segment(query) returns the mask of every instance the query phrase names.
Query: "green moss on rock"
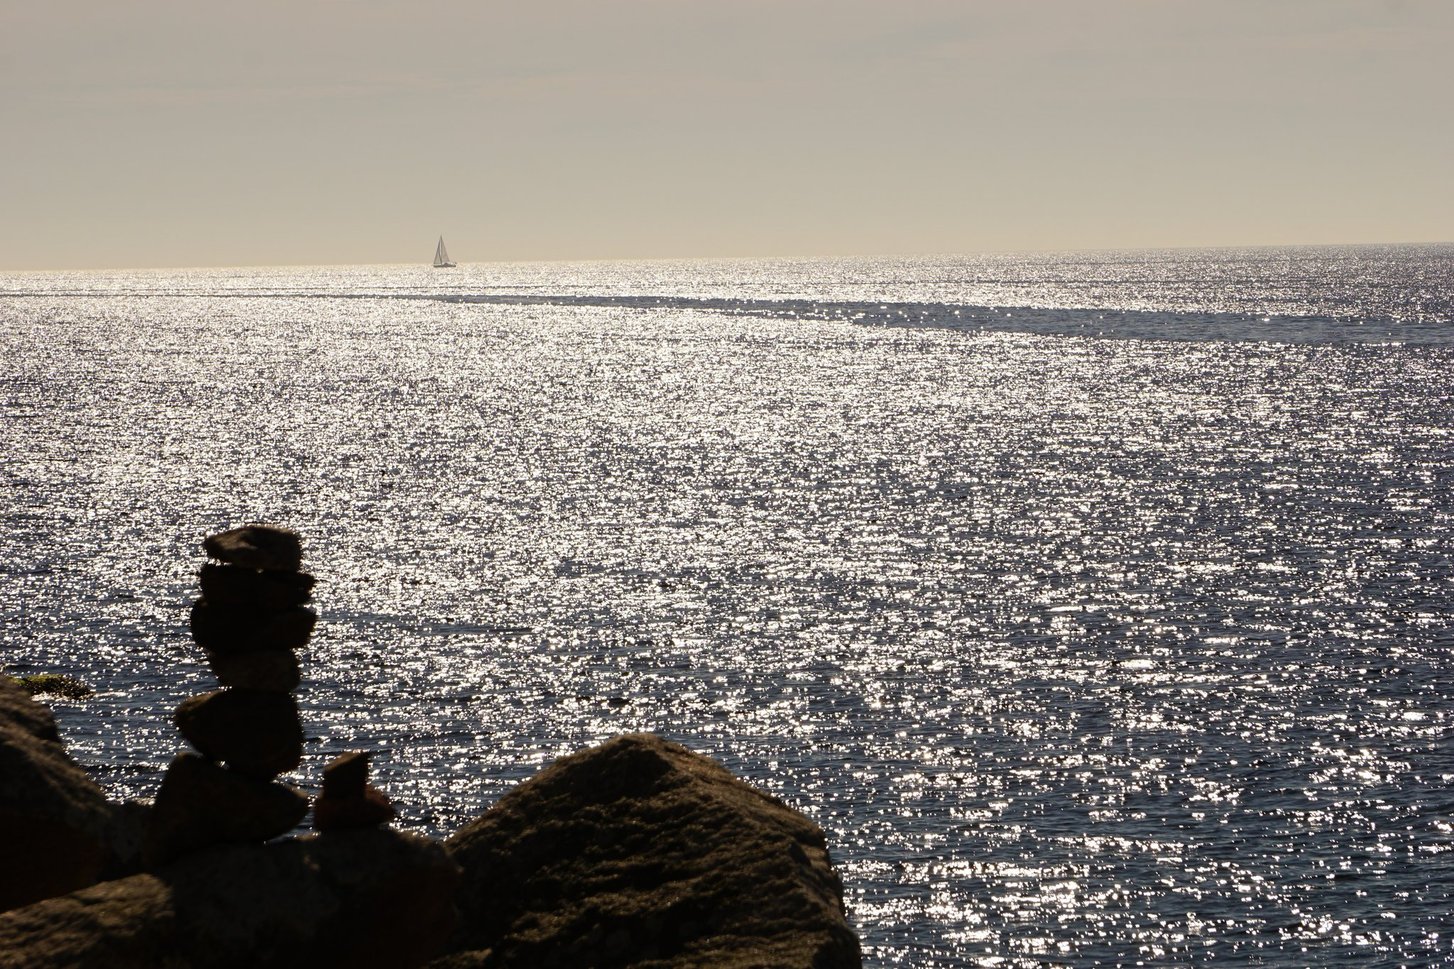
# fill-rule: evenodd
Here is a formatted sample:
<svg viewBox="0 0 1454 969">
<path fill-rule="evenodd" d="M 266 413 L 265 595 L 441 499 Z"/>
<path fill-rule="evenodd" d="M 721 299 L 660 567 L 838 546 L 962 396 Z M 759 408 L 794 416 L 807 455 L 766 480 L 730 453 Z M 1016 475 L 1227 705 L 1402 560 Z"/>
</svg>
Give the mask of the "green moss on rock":
<svg viewBox="0 0 1454 969">
<path fill-rule="evenodd" d="M 94 695 L 94 690 L 79 679 L 62 674 L 48 673 L 40 673 L 22 676 L 15 679 L 33 696 L 44 695 L 54 695 L 72 699 L 84 699 Z"/>
</svg>

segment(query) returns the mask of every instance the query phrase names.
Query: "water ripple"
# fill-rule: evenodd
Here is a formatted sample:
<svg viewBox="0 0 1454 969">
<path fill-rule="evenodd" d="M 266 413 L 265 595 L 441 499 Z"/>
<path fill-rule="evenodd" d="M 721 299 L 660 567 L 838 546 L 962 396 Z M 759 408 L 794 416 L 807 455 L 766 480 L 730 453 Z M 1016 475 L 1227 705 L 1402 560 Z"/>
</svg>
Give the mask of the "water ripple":
<svg viewBox="0 0 1454 969">
<path fill-rule="evenodd" d="M 99 687 L 93 701 L 57 701 L 66 739 L 114 795 L 149 795 L 178 742 L 168 711 L 211 682 L 185 631 L 203 534 L 245 519 L 284 521 L 304 533 L 322 619 L 299 696 L 311 742 L 299 781 L 311 786 L 331 753 L 364 746 L 410 829 L 450 831 L 552 758 L 624 730 L 653 729 L 712 754 L 825 826 L 871 966 L 1198 964 L 1390 965 L 1448 960 L 1454 843 L 1454 559 L 1454 352 L 1442 346 L 1053 335 L 987 328 L 864 326 L 849 313 L 786 311 L 807 277 L 776 264 L 728 266 L 751 313 L 717 303 L 729 286 L 715 269 L 693 294 L 636 303 L 595 298 L 686 287 L 682 266 L 578 267 L 576 298 L 478 300 L 471 281 L 426 300 L 412 270 L 274 272 L 259 293 L 256 273 L 169 282 L 76 278 L 68 294 L 0 297 L 0 412 L 4 417 L 0 614 L 7 669 L 70 672 Z M 813 283 L 841 305 L 917 305 L 938 267 L 886 260 L 875 277 Z M 1051 290 L 1078 277 L 1041 263 Z M 1210 305 L 1225 284 L 1213 276 L 1200 298 Z"/>
</svg>

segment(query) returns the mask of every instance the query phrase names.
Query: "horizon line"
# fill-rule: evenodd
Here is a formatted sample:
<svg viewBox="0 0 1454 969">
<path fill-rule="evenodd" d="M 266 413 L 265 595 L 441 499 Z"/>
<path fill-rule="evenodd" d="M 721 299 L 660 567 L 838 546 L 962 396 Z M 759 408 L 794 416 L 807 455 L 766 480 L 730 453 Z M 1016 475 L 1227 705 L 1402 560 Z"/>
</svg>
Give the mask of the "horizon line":
<svg viewBox="0 0 1454 969">
<path fill-rule="evenodd" d="M 1390 248 L 1429 246 L 1454 246 L 1452 238 L 1441 240 L 1382 241 L 1319 243 L 1182 244 L 1174 245 L 1070 247 L 1066 248 L 1024 248 L 948 251 L 858 253 L 829 255 L 792 255 L 784 254 L 602 257 L 497 259 L 456 261 L 456 267 L 492 265 L 570 264 L 753 261 L 759 260 L 818 261 L 877 259 L 942 259 L 1028 255 L 1270 250 L 1287 249 L 1327 249 Z M 232 264 L 150 265 L 31 268 L 0 268 L 0 274 L 140 272 L 175 272 L 303 268 L 396 267 L 435 268 L 426 260 L 413 261 L 236 263 Z"/>
</svg>

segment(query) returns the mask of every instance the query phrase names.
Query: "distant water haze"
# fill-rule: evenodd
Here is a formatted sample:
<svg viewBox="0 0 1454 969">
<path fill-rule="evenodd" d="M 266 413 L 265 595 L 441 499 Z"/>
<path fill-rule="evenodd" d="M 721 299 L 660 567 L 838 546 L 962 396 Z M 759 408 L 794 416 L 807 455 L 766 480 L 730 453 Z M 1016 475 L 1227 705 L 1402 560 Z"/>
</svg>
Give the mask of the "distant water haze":
<svg viewBox="0 0 1454 969">
<path fill-rule="evenodd" d="M 1454 125 L 1449 124 L 1446 67 L 1454 42 L 1454 6 L 1442 0 L 1220 0 L 1216 3 L 1054 0 L 966 3 L 937 0 L 742 0 L 732 3 L 438 2 L 208 5 L 152 0 L 122 5 L 87 0 L 64 4 L 9 4 L 0 14 L 0 188 L 4 202 L 0 269 L 424 263 L 441 231 L 458 262 L 643 257 L 782 256 L 1091 249 L 1156 246 L 1432 242 L 1454 236 Z"/>
<path fill-rule="evenodd" d="M 97 688 L 93 699 L 55 701 L 64 740 L 114 797 L 149 797 L 180 740 L 166 718 L 179 702 L 214 682 L 186 630 L 205 535 L 248 520 L 285 523 L 302 533 L 321 621 L 303 657 L 304 785 L 339 751 L 374 750 L 373 775 L 411 831 L 452 832 L 550 759 L 625 731 L 652 730 L 713 756 L 823 825 L 869 966 L 1068 965 L 1439 965 L 1452 959 L 1449 780 L 1454 774 L 1454 476 L 1454 247 L 1440 246 L 1135 252 L 987 258 L 606 262 L 154 272 L 0 274 L 0 651 L 7 671 L 68 673 Z"/>
</svg>

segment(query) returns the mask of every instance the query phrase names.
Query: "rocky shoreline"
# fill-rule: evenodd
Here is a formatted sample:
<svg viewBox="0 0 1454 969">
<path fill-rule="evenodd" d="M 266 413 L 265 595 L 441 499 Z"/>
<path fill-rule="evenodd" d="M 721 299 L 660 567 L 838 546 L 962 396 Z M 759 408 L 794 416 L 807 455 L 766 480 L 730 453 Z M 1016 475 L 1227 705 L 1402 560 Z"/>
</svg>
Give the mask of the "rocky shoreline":
<svg viewBox="0 0 1454 969">
<path fill-rule="evenodd" d="M 175 722 L 194 749 L 173 760 L 154 805 L 114 804 L 66 754 L 49 712 L 18 682 L 0 675 L 0 863 L 0 969 L 87 967 L 317 966 L 512 969 L 516 967 L 795 967 L 829 969 L 860 966 L 859 942 L 844 917 L 841 885 L 820 827 L 737 778 L 716 762 L 654 735 L 630 734 L 559 760 L 508 793 L 483 815 L 442 842 L 389 829 L 394 813 L 384 793 L 367 784 L 367 753 L 347 753 L 326 767 L 320 796 L 311 804 L 314 834 L 282 837 L 310 812 L 306 796 L 278 778 L 297 766 L 303 743 L 292 693 L 301 683 L 293 650 L 306 643 L 316 618 L 306 605 L 314 580 L 302 571 L 298 537 L 284 530 L 252 526 L 209 537 L 192 628 L 222 687 L 182 703 Z"/>
</svg>

